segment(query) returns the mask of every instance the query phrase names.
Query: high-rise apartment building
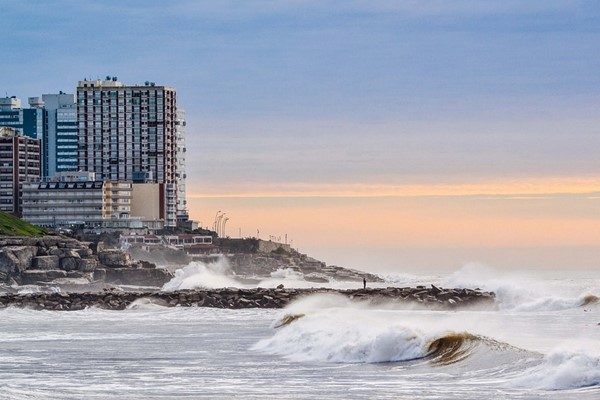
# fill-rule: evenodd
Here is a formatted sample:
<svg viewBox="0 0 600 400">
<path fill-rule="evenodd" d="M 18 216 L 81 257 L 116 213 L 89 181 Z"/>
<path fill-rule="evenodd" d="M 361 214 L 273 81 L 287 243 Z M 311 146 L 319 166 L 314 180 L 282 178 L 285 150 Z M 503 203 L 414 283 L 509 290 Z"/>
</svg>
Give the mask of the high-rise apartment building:
<svg viewBox="0 0 600 400">
<path fill-rule="evenodd" d="M 177 114 L 176 91 L 172 88 L 148 82 L 139 86 L 122 84 L 114 77 L 108 77 L 104 80 L 89 80 L 80 81 L 77 88 L 77 113 L 79 142 L 78 153 L 78 170 L 93 172 L 102 180 L 166 183 L 166 194 L 167 216 L 164 226 L 175 226 L 177 214 L 177 176 L 178 172 L 177 155 Z"/>
<path fill-rule="evenodd" d="M 77 106 L 75 102 L 75 95 L 61 92 L 57 94 L 46 94 L 42 95 L 43 104 L 46 111 L 46 127 L 43 138 L 43 176 L 53 176 L 58 173 L 78 170 L 78 137 L 77 114 Z"/>
<path fill-rule="evenodd" d="M 29 102 L 30 108 L 22 108 L 20 99 L 14 96 L 8 97 L 0 98 L 0 127 L 9 127 L 15 129 L 17 133 L 35 139 L 42 139 L 45 131 L 45 112 L 42 100 L 38 97 L 29 98 Z"/>
<path fill-rule="evenodd" d="M 19 216 L 21 213 L 21 183 L 33 180 L 39 180 L 41 175 L 40 172 L 41 157 L 40 146 L 40 140 L 20 135 L 16 128 L 0 127 L 0 210 L 12 213 Z"/>
<path fill-rule="evenodd" d="M 177 110 L 176 132 L 177 154 L 176 186 L 177 192 L 177 221 L 187 221 L 189 218 L 187 206 L 186 187 L 186 146 L 186 124 L 185 111 L 181 109 Z"/>
</svg>

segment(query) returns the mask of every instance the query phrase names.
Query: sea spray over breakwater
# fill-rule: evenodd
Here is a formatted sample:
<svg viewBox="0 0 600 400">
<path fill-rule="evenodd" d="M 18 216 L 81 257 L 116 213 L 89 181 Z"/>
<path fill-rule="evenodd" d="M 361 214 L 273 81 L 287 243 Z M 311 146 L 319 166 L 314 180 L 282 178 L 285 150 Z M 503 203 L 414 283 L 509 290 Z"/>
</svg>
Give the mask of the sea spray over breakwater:
<svg viewBox="0 0 600 400">
<path fill-rule="evenodd" d="M 374 287 L 426 285 L 429 281 L 447 287 L 471 288 L 478 287 L 496 293 L 496 304 L 499 309 L 523 312 L 546 311 L 554 311 L 577 308 L 584 306 L 592 306 L 598 303 L 598 295 L 600 288 L 593 286 L 580 293 L 563 293 L 564 287 L 549 287 L 547 283 L 541 284 L 530 277 L 512 274 L 473 264 L 469 264 L 449 276 L 442 278 L 438 276 L 419 277 L 415 275 L 401 274 L 382 276 L 386 281 Z M 272 272 L 268 278 L 245 279 L 232 273 L 226 257 L 222 257 L 212 263 L 192 262 L 187 266 L 176 271 L 174 278 L 163 287 L 164 291 L 195 289 L 214 289 L 226 287 L 234 287 L 247 289 L 256 287 L 273 288 L 282 285 L 288 288 L 311 288 L 324 287 L 338 289 L 357 288 L 357 282 L 338 282 L 334 280 L 318 283 L 307 281 L 301 272 L 288 268 L 281 268 Z"/>
<path fill-rule="evenodd" d="M 186 266 L 175 271 L 173 279 L 163 286 L 162 290 L 167 291 L 181 290 L 201 288 L 214 289 L 212 288 L 235 287 L 245 286 L 233 278 L 230 273 L 230 267 L 225 257 L 219 257 L 217 261 L 212 263 L 193 262 Z"/>
<path fill-rule="evenodd" d="M 496 301 L 500 309 L 526 312 L 541 311 L 557 311 L 598 304 L 599 300 L 600 289 L 599 285 L 592 285 L 582 292 L 576 293 L 564 289 L 565 281 L 561 280 L 553 286 L 547 281 L 543 283 L 527 275 L 495 270 L 491 268 L 475 264 L 469 264 L 442 280 L 442 284 L 454 287 L 478 287 L 489 291 L 493 291 L 496 295 Z"/>
</svg>

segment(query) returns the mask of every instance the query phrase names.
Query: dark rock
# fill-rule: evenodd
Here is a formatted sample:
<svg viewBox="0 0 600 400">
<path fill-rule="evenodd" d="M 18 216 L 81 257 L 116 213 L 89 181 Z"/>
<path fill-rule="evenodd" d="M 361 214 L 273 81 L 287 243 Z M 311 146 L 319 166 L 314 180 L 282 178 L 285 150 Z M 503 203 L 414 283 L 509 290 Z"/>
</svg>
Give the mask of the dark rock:
<svg viewBox="0 0 600 400">
<path fill-rule="evenodd" d="M 98 253 L 99 263 L 107 267 L 116 268 L 120 268 L 131 265 L 131 259 L 130 255 L 119 250 L 104 250 Z"/>
<path fill-rule="evenodd" d="M 40 282 L 49 282 L 59 278 L 64 278 L 68 275 L 65 271 L 61 270 L 31 270 L 31 269 L 22 272 L 21 276 L 23 284 L 36 284 Z"/>
<path fill-rule="evenodd" d="M 91 258 L 85 258 L 78 260 L 77 269 L 84 272 L 91 272 L 95 270 L 98 267 L 99 263 L 97 259 Z"/>
<path fill-rule="evenodd" d="M 40 270 L 54 270 L 59 268 L 59 257 L 54 255 L 47 255 L 43 256 L 38 256 L 33 258 L 32 261 L 31 269 Z"/>
<path fill-rule="evenodd" d="M 95 268 L 93 272 L 93 279 L 97 281 L 105 281 L 106 279 L 107 274 L 106 272 L 107 270 L 103 268 Z"/>
<path fill-rule="evenodd" d="M 170 280 L 172 279 L 173 275 L 167 270 L 156 268 L 152 269 L 148 268 L 110 268 L 105 270 L 106 272 L 106 276 L 105 281 L 109 283 L 119 282 L 126 285 L 151 286 L 161 287 Z"/>
<path fill-rule="evenodd" d="M 78 258 L 70 256 L 68 257 L 64 257 L 60 259 L 60 268 L 66 271 L 73 271 L 78 269 L 78 266 L 81 259 L 77 257 Z"/>
</svg>

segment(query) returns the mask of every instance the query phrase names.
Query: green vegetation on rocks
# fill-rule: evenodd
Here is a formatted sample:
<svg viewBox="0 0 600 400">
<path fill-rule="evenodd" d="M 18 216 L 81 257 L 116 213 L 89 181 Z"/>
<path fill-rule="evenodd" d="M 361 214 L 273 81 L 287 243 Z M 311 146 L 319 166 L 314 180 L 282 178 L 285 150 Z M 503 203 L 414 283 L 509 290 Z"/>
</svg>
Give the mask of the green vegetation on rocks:
<svg viewBox="0 0 600 400">
<path fill-rule="evenodd" d="M 39 236 L 44 235 L 49 233 L 42 228 L 28 223 L 8 213 L 0 212 L 0 236 Z"/>
</svg>

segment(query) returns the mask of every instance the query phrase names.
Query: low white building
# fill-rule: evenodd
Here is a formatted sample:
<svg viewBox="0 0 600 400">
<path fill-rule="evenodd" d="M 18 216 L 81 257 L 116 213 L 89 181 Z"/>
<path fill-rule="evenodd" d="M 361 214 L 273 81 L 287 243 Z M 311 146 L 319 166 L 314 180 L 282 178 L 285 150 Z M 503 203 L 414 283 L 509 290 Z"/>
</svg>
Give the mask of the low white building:
<svg viewBox="0 0 600 400">
<path fill-rule="evenodd" d="M 56 227 L 78 225 L 84 224 L 88 227 L 101 227 L 105 221 L 128 221 L 130 217 L 132 183 L 125 181 L 112 182 L 95 180 L 93 173 L 70 172 L 70 173 L 59 174 L 51 179 L 22 183 L 22 218 L 27 221 L 36 225 L 48 227 Z"/>
</svg>

